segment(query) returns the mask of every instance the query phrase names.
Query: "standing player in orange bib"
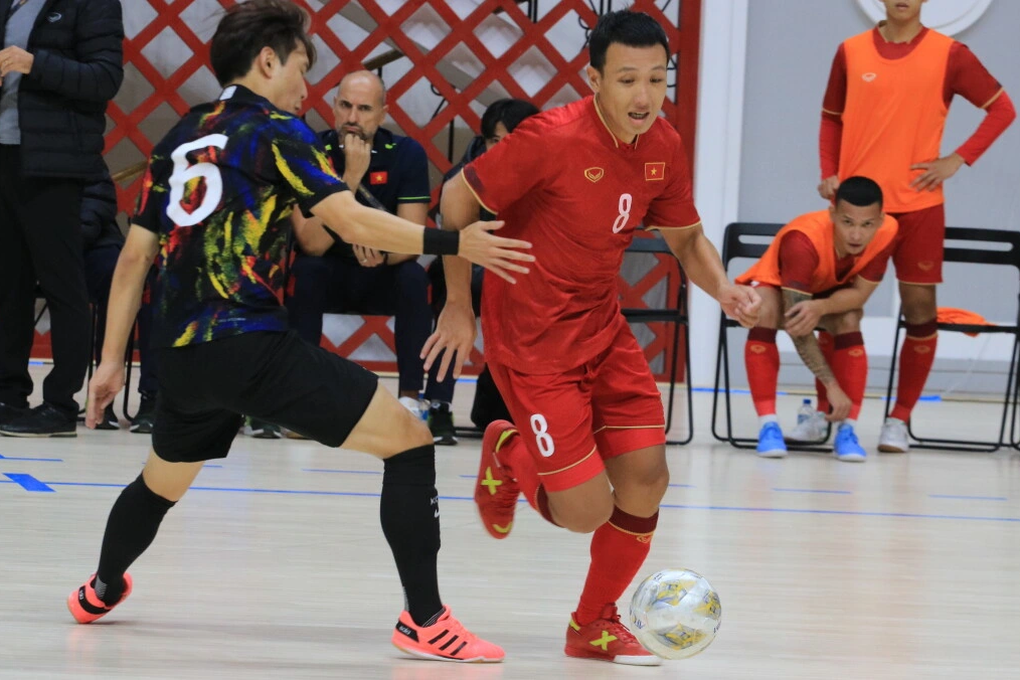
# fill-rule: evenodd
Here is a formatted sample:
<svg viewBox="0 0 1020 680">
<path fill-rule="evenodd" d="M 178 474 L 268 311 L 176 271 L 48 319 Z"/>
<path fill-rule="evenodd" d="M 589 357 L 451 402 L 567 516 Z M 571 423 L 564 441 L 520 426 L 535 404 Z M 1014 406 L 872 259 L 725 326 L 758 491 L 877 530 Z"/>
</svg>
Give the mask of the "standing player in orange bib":
<svg viewBox="0 0 1020 680">
<path fill-rule="evenodd" d="M 486 530 L 496 539 L 508 536 L 520 493 L 548 521 L 575 532 L 592 533 L 590 570 L 578 606 L 568 622 L 565 651 L 568 656 L 639 665 L 658 665 L 620 621 L 616 604 L 646 559 L 668 481 L 662 399 L 642 351 L 621 314 L 617 279 L 624 254 L 638 224 L 659 230 L 692 281 L 712 295 L 727 313 L 749 326 L 755 324 L 760 300 L 754 290 L 729 283 L 717 252 L 703 232 L 693 201 L 685 150 L 678 133 L 658 115 L 666 93 L 668 42 L 663 28 L 646 14 L 627 11 L 605 13 L 591 34 L 588 76 L 595 96 L 527 118 L 501 142 L 445 184 L 442 200 L 443 228 L 464 228 L 482 208 L 504 218 L 508 232 L 531 239 L 537 263 L 514 287 L 488 276 L 483 289 L 482 314 L 486 361 L 519 431 L 508 421 L 495 420 L 486 430 L 475 498 Z M 470 293 L 470 269 L 447 257 L 448 298 L 435 333 L 426 346 L 429 366 L 445 347 L 441 376 L 456 352 L 455 374 L 473 345 L 475 326 Z"/>
<path fill-rule="evenodd" d="M 965 45 L 920 24 L 922 0 L 885 0 L 887 19 L 871 30 L 843 41 L 834 58 L 823 106 L 820 140 L 822 181 L 818 188 L 821 197 L 832 200 L 841 179 L 855 175 L 873 178 L 882 187 L 886 211 L 899 222 L 899 233 L 893 255 L 908 332 L 901 353 L 896 405 L 882 428 L 878 450 L 886 452 L 906 452 L 909 447 L 906 424 L 931 370 L 937 339 L 935 284 L 941 283 L 945 221 L 942 184 L 964 164 L 972 165 L 1016 117 L 1015 110 L 1006 92 Z M 951 154 L 940 158 L 940 146 L 950 102 L 958 94 L 988 113 L 974 134 Z M 814 439 L 820 436 L 827 404 L 820 390 L 818 414 L 804 423 L 792 439 Z"/>
<path fill-rule="evenodd" d="M 756 283 L 763 302 L 758 326 L 750 330 L 745 348 L 745 360 L 751 393 L 760 422 L 758 456 L 776 458 L 786 456 L 787 450 L 776 413 L 776 390 L 780 363 L 776 340 L 777 328 L 785 328 L 803 361 L 824 387 L 833 409 L 826 419 L 839 424 L 833 449 L 838 460 L 863 463 L 867 454 L 856 438 L 855 428 L 863 400 L 867 377 L 867 357 L 860 328 L 864 303 L 882 280 L 897 234 L 897 220 L 884 214 L 881 188 L 871 179 L 853 176 L 842 182 L 836 194 L 835 204 L 828 209 L 800 216 L 781 229 L 762 258 L 736 281 L 740 283 Z M 819 325 L 835 337 L 821 345 L 813 332 Z"/>
</svg>

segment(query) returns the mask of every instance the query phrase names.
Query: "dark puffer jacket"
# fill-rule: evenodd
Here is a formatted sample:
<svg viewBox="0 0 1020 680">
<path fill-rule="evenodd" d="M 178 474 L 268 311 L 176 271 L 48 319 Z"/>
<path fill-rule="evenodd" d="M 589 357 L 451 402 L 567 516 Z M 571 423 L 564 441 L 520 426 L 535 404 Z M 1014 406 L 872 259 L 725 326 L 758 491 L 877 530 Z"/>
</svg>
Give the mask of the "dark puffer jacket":
<svg viewBox="0 0 1020 680">
<path fill-rule="evenodd" d="M 106 169 L 102 157 L 106 124 L 105 113 L 107 104 L 116 94 L 123 79 L 123 24 L 120 0 L 46 0 L 30 35 L 27 50 L 35 56 L 31 72 L 21 79 L 18 92 L 19 125 L 21 134 L 21 158 L 24 175 L 32 177 L 66 177 L 94 180 L 101 179 Z M 6 27 L 10 1 L 0 1 L 0 22 Z"/>
<path fill-rule="evenodd" d="M 81 207 L 81 217 L 84 247 L 86 251 L 91 249 L 109 245 L 123 245 L 125 238 L 117 223 L 118 206 L 115 184 L 104 166 L 104 175 L 101 180 L 85 184 L 83 191 Z"/>
</svg>

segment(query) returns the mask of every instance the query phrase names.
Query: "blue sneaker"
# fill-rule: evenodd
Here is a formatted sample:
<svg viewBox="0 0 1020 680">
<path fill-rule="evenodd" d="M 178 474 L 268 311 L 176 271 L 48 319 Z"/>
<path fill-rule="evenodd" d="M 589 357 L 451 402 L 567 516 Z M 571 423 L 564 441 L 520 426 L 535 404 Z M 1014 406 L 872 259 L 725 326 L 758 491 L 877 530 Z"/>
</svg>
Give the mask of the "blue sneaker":
<svg viewBox="0 0 1020 680">
<path fill-rule="evenodd" d="M 852 425 L 843 423 L 839 425 L 836 435 L 834 445 L 834 452 L 838 460 L 849 462 L 865 462 L 867 455 L 866 451 L 860 446 Z"/>
<path fill-rule="evenodd" d="M 774 422 L 769 422 L 763 425 L 759 433 L 757 448 L 757 455 L 764 458 L 781 458 L 787 456 L 787 449 L 782 432 L 778 423 Z"/>
</svg>

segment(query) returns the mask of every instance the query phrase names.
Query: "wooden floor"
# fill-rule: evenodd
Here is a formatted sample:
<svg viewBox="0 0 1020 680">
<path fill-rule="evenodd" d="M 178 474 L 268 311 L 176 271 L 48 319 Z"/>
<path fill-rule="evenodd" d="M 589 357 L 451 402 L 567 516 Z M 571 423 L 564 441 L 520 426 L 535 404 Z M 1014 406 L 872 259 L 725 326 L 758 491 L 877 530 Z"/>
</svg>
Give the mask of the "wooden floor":
<svg viewBox="0 0 1020 680">
<path fill-rule="evenodd" d="M 169 514 L 154 545 L 132 568 L 136 588 L 130 600 L 97 625 L 75 626 L 64 605 L 66 595 L 94 569 L 106 516 L 121 487 L 135 477 L 146 456 L 148 438 L 122 432 L 81 432 L 77 440 L 0 440 L 0 678 L 388 678 L 403 680 L 576 678 L 795 679 L 1020 678 L 1020 455 L 925 452 L 871 457 L 865 465 L 842 464 L 823 454 L 795 454 L 779 462 L 713 443 L 708 433 L 708 394 L 697 395 L 697 435 L 693 445 L 668 449 L 672 478 L 645 573 L 677 565 L 705 573 L 722 596 L 723 624 L 715 644 L 697 658 L 647 669 L 567 659 L 562 653 L 563 635 L 587 566 L 587 539 L 549 527 L 523 504 L 512 536 L 502 543 L 491 540 L 479 525 L 471 498 L 478 455 L 477 439 L 439 450 L 439 485 L 443 522 L 441 581 L 444 598 L 467 626 L 506 647 L 507 661 L 499 666 L 463 666 L 405 659 L 388 642 L 401 602 L 395 569 L 377 524 L 381 464 L 366 456 L 291 440 L 261 441 L 239 436 L 228 459 L 210 463 L 184 500 Z M 984 403 L 924 403 L 916 414 L 920 423 L 959 435 L 995 430 L 995 409 Z M 875 447 L 881 402 L 869 401 L 862 419 L 862 444 Z M 473 391 L 470 383 L 458 389 L 457 409 L 462 422 Z M 799 401 L 785 396 L 780 405 L 789 422 Z M 738 418 L 753 434 L 754 420 Z"/>
</svg>

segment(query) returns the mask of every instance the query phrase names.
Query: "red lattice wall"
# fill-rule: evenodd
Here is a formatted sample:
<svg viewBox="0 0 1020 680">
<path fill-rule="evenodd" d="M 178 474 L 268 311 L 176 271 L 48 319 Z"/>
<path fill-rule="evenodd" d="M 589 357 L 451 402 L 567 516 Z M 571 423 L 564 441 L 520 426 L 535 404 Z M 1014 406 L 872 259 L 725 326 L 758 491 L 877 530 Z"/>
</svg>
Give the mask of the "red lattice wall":
<svg viewBox="0 0 1020 680">
<path fill-rule="evenodd" d="M 317 68 L 309 76 L 310 121 L 331 121 L 331 93 L 342 76 L 384 53 L 402 53 L 403 75 L 391 83 L 387 77 L 390 118 L 401 131 L 422 143 L 434 168 L 434 180 L 451 166 L 447 133 L 451 123 L 479 130 L 478 99 L 498 93 L 532 100 L 539 108 L 589 93 L 582 71 L 588 62 L 586 49 L 567 59 L 546 34 L 563 21 L 574 20 L 592 27 L 598 15 L 586 0 L 542 0 L 520 4 L 507 0 L 484 0 L 478 4 L 423 0 L 399 3 L 385 0 L 294 0 L 309 11 L 321 63 L 336 64 L 327 69 Z M 161 135 L 194 104 L 211 99 L 218 91 L 208 67 L 206 40 L 210 39 L 217 9 L 234 4 L 234 0 L 133 0 L 124 3 L 126 76 L 124 88 L 108 109 L 107 157 L 114 172 L 147 156 Z M 677 55 L 676 86 L 664 107 L 666 116 L 681 132 L 693 157 L 701 0 L 634 0 L 633 7 L 650 13 L 666 27 L 673 55 Z M 644 307 L 644 296 L 661 300 L 664 292 L 674 298 L 676 264 L 669 259 L 648 260 L 636 274 L 620 280 L 624 307 Z M 324 339 L 324 345 L 348 356 L 376 336 L 393 350 L 393 334 L 383 317 L 365 317 L 363 325 L 337 346 Z M 515 65 L 527 54 L 534 58 L 536 49 L 554 73 L 539 90 L 529 93 L 512 75 Z M 476 33 L 496 13 L 519 29 L 519 38 L 496 56 Z M 458 91 L 442 73 L 444 61 L 455 48 L 462 56 L 465 47 L 483 68 Z M 425 80 L 446 102 L 432 118 L 412 115 L 401 99 Z M 649 361 L 661 374 L 665 371 L 664 352 L 671 344 L 670 330 L 656 323 L 642 336 Z M 423 11 L 449 28 L 429 50 L 407 34 L 408 27 Z M 333 27 L 355 16 L 366 34 L 357 45 L 345 45 Z M 139 188 L 138 179 L 118 188 L 121 209 L 129 211 Z M 396 370 L 393 362 L 362 362 L 374 370 Z M 48 337 L 39 337 L 36 355 L 48 355 Z M 601 9 L 612 9 L 612 2 L 601 1 Z M 464 150 L 462 144 L 454 150 L 456 160 Z M 438 182 L 434 181 L 433 198 L 438 195 Z"/>
</svg>

